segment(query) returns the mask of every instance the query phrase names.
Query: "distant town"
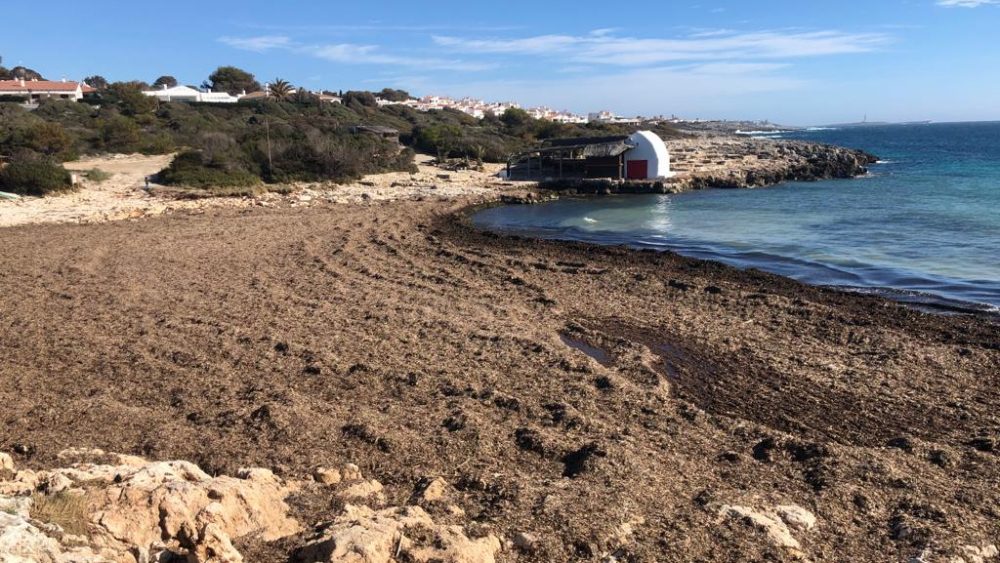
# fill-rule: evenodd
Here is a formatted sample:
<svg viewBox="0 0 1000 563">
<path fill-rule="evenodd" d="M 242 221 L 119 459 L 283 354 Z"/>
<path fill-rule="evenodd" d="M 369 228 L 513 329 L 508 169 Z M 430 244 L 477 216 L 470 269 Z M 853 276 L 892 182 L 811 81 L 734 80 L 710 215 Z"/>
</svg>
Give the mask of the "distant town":
<svg viewBox="0 0 1000 563">
<path fill-rule="evenodd" d="M 588 113 L 587 115 L 578 114 L 565 110 L 556 110 L 545 106 L 535 107 L 523 107 L 520 103 L 512 101 L 488 101 L 470 97 L 456 98 L 434 95 L 419 97 L 409 97 L 403 100 L 397 99 L 387 99 L 376 96 L 376 101 L 379 106 L 396 105 L 405 105 L 419 111 L 426 111 L 450 109 L 465 113 L 480 120 L 490 114 L 499 116 L 509 109 L 522 109 L 535 119 L 542 119 L 558 123 L 584 124 L 589 123 L 622 124 L 626 125 L 652 121 L 680 123 L 684 120 L 673 116 L 669 118 L 663 116 L 649 117 L 638 116 L 626 117 L 607 110 Z M 257 92 L 232 95 L 225 93 L 207 91 L 187 86 L 177 86 L 146 91 L 145 94 L 156 97 L 164 101 L 178 101 L 224 103 L 234 103 L 242 99 L 254 99 L 271 97 L 273 91 L 270 84 L 264 84 L 263 89 Z M 327 91 L 306 91 L 325 102 L 340 103 L 342 97 Z"/>
<path fill-rule="evenodd" d="M 556 110 L 546 106 L 526 107 L 515 101 L 488 101 L 471 97 L 454 98 L 436 95 L 388 99 L 375 95 L 378 106 L 403 105 L 423 112 L 448 109 L 462 112 L 480 120 L 490 114 L 499 116 L 510 109 L 522 109 L 533 118 L 567 124 L 607 124 L 636 125 L 642 123 L 682 124 L 695 129 L 734 131 L 746 130 L 765 131 L 785 128 L 766 121 L 725 121 L 682 118 L 675 116 L 625 116 L 606 110 L 591 112 L 585 115 L 565 110 Z M 85 81 L 22 79 L 0 80 L 0 95 L 23 98 L 29 106 L 43 99 L 56 98 L 78 101 L 97 90 Z M 275 97 L 275 91 L 271 84 L 264 84 L 262 90 L 234 94 L 178 84 L 165 85 L 144 90 L 144 94 L 164 102 L 213 103 L 235 103 L 239 101 Z M 342 95 L 328 91 L 309 91 L 303 88 L 293 90 L 314 96 L 322 102 L 342 103 Z"/>
</svg>

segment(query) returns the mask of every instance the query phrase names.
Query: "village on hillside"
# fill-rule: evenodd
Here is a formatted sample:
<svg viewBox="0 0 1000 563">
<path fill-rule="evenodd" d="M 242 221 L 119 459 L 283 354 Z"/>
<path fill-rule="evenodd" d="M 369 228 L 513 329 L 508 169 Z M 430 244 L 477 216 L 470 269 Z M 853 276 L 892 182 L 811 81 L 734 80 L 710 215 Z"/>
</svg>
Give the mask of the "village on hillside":
<svg viewBox="0 0 1000 563">
<path fill-rule="evenodd" d="M 623 116 L 608 110 L 594 111 L 584 115 L 566 110 L 556 110 L 546 106 L 526 107 L 515 101 L 496 102 L 470 97 L 455 98 L 447 96 L 427 95 L 417 98 L 399 90 L 392 91 L 406 94 L 403 99 L 375 97 L 378 106 L 403 105 L 423 112 L 448 109 L 462 112 L 480 120 L 490 114 L 499 116 L 509 109 L 522 109 L 535 119 L 567 124 L 586 124 L 591 123 L 625 125 L 645 123 L 691 124 L 736 123 L 745 127 L 767 128 L 771 125 L 766 121 L 719 122 L 696 119 L 684 119 L 674 116 Z M 242 100 L 281 98 L 294 93 L 308 95 L 327 103 L 341 103 L 343 92 L 311 91 L 301 87 L 295 88 L 283 81 L 265 84 L 258 91 L 233 93 L 213 91 L 209 88 L 182 85 L 173 81 L 149 87 L 143 91 L 145 95 L 164 102 L 213 103 L 217 104 L 236 103 Z M 0 98 L 22 100 L 30 107 L 45 99 L 59 99 L 79 101 L 96 93 L 99 85 L 88 84 L 85 80 L 45 80 L 38 77 L 23 77 L 6 80 L 0 79 Z"/>
</svg>

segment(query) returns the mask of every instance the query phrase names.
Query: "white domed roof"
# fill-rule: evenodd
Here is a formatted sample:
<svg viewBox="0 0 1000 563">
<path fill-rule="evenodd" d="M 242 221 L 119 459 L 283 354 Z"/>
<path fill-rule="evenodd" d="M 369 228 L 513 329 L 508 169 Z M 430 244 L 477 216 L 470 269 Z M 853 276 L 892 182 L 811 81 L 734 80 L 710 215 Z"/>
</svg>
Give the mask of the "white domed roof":
<svg viewBox="0 0 1000 563">
<path fill-rule="evenodd" d="M 670 170 L 669 153 L 664 141 L 657 135 L 650 131 L 638 131 L 630 136 L 628 141 L 635 146 L 626 155 L 626 161 L 647 161 L 647 179 L 668 178 L 673 175 Z"/>
</svg>

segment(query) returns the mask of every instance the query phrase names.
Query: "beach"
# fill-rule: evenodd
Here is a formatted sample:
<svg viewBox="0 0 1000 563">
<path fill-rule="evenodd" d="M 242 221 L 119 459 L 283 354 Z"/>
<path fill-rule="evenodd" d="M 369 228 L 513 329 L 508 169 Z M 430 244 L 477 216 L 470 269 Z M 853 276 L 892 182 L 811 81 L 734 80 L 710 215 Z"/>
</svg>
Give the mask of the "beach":
<svg viewBox="0 0 1000 563">
<path fill-rule="evenodd" d="M 471 539 L 482 538 L 496 561 L 907 560 L 930 550 L 940 558 L 990 552 L 1000 530 L 998 390 L 1000 327 L 981 317 L 928 315 L 887 300 L 809 286 L 778 276 L 657 252 L 530 239 L 476 231 L 467 220 L 471 209 L 523 188 L 498 184 L 469 193 L 437 197 L 450 183 L 436 173 L 417 183 L 427 188 L 393 201 L 375 201 L 378 185 L 358 184 L 356 199 L 291 195 L 167 213 L 162 216 L 91 224 L 32 224 L 2 229 L 5 251 L 0 257 L 3 425 L 1 450 L 11 452 L 17 469 L 44 471 L 67 463 L 58 454 L 68 448 L 94 448 L 157 460 L 188 460 L 210 475 L 238 475 L 244 467 L 263 467 L 297 488 L 286 509 L 301 531 L 271 542 L 233 533 L 233 543 L 247 561 L 283 561 L 310 543 L 310 528 L 344 508 L 340 489 L 321 488 L 318 468 L 355 463 L 380 491 L 351 501 L 374 508 L 420 505 L 441 525 L 458 525 Z M 440 479 L 448 502 L 428 501 L 427 486 Z"/>
</svg>

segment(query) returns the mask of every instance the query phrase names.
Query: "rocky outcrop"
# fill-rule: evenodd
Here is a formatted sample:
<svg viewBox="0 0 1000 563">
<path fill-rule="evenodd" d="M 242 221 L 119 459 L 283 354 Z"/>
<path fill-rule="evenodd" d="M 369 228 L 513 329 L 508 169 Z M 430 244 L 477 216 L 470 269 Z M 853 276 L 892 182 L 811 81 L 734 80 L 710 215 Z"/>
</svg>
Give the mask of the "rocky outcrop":
<svg viewBox="0 0 1000 563">
<path fill-rule="evenodd" d="M 24 518 L 40 512 L 37 517 L 19 523 L 8 518 L 0 523 L 0 536 L 17 538 L 18 551 L 29 553 L 26 560 L 79 561 L 84 556 L 129 563 L 147 561 L 165 553 L 185 556 L 192 563 L 237 563 L 244 560 L 232 545 L 233 540 L 249 534 L 258 535 L 266 541 L 290 535 L 300 530 L 298 524 L 290 518 L 284 498 L 297 487 L 283 482 L 266 469 L 241 469 L 237 476 L 211 477 L 193 464 L 184 461 L 150 462 L 138 457 L 107 454 L 99 450 L 68 450 L 60 455 L 60 459 L 76 461 L 67 467 L 38 472 L 22 470 L 0 484 L 0 493 L 25 505 L 17 517 Z M 34 522 L 50 514 L 59 517 L 60 521 L 46 523 L 46 535 L 39 532 Z M 70 525 L 87 531 L 83 537 L 68 534 Z M 78 544 L 71 550 L 67 544 Z"/>
<path fill-rule="evenodd" d="M 721 518 L 741 524 L 763 535 L 769 543 L 776 547 L 784 549 L 791 556 L 797 559 L 805 559 L 800 540 L 793 535 L 793 530 L 797 532 L 808 532 L 816 526 L 816 518 L 812 513 L 805 509 L 796 505 L 783 505 L 772 508 L 756 509 L 751 507 L 736 505 L 722 505 L 718 512 Z"/>
<path fill-rule="evenodd" d="M 58 455 L 67 466 L 43 471 L 15 470 L 11 456 L 0 456 L 4 474 L 0 475 L 0 563 L 146 563 L 154 561 L 186 561 L 190 563 L 241 563 L 247 560 L 236 546 L 244 538 L 266 543 L 288 538 L 288 554 L 304 562 L 340 562 L 375 563 L 395 561 L 462 563 L 493 563 L 502 541 L 491 533 L 469 538 L 463 526 L 453 523 L 465 514 L 458 507 L 446 509 L 450 524 L 437 523 L 421 506 L 384 506 L 386 499 L 381 482 L 365 478 L 357 465 L 345 464 L 335 469 L 317 468 L 311 481 L 285 481 L 264 468 L 240 469 L 235 476 L 211 476 L 187 461 L 152 462 L 142 458 L 74 448 Z M 344 508 L 331 514 L 306 532 L 291 515 L 285 498 L 306 488 L 344 503 Z M 415 501 L 428 505 L 444 502 L 453 489 L 441 478 L 429 481 Z"/>
<path fill-rule="evenodd" d="M 570 192 L 585 195 L 670 193 L 709 188 L 751 188 L 768 186 L 788 181 L 811 181 L 852 178 L 866 174 L 869 166 L 877 161 L 877 157 L 863 151 L 830 145 L 798 141 L 775 141 L 755 139 L 723 138 L 712 138 L 693 141 L 671 141 L 671 158 L 678 176 L 669 180 L 643 181 L 623 181 L 608 179 L 571 179 L 540 182 L 539 188 L 560 192 Z M 530 200 L 519 203 L 535 203 Z"/>
<path fill-rule="evenodd" d="M 437 524 L 425 510 L 418 506 L 396 507 L 376 511 L 368 507 L 348 505 L 340 516 L 320 529 L 295 556 L 295 560 L 304 563 L 389 563 L 394 561 L 466 563 L 493 563 L 502 543 L 496 536 L 490 535 L 471 540 L 461 527 Z"/>
<path fill-rule="evenodd" d="M 737 161 L 725 169 L 695 172 L 677 182 L 680 189 L 725 188 L 749 188 L 769 186 L 787 181 L 811 181 L 852 178 L 866 174 L 869 166 L 877 161 L 877 157 L 863 151 L 828 145 L 790 141 L 781 143 L 753 144 L 747 146 L 747 150 L 754 150 L 752 158 Z"/>
<path fill-rule="evenodd" d="M 26 515 L 8 513 L 0 511 L 0 561 L 7 563 L 25 562 L 56 563 L 61 560 L 63 552 L 58 541 L 46 535 L 31 523 Z"/>
</svg>

